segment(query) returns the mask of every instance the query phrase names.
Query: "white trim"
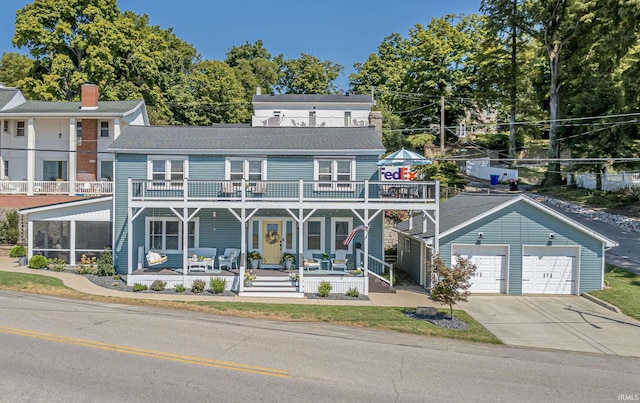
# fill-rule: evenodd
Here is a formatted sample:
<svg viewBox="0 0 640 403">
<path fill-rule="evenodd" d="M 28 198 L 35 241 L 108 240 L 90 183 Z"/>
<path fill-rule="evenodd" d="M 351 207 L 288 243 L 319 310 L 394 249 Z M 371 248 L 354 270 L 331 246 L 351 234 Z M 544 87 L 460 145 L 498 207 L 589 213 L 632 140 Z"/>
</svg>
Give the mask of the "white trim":
<svg viewBox="0 0 640 403">
<path fill-rule="evenodd" d="M 323 183 L 314 183 L 314 191 L 354 191 L 354 184 L 349 182 L 355 181 L 356 175 L 356 161 L 354 155 L 353 157 L 335 158 L 314 158 L 314 181 L 320 181 Z M 344 161 L 350 162 L 350 166 L 349 181 L 338 181 L 338 162 L 346 162 Z M 319 166 L 320 162 L 331 162 L 331 169 L 330 173 L 331 177 L 328 182 L 331 182 L 330 186 L 327 185 L 327 181 L 320 179 L 320 171 Z"/>
<path fill-rule="evenodd" d="M 330 253 L 334 254 L 336 252 L 335 245 L 336 234 L 335 229 L 335 224 L 338 222 L 348 222 L 348 227 L 347 236 L 353 229 L 353 217 L 331 217 L 330 240 L 331 244 L 330 245 Z M 353 242 L 350 242 L 346 249 L 348 254 L 353 254 Z"/>
<path fill-rule="evenodd" d="M 554 245 L 522 245 L 522 254 L 521 277 L 524 281 L 524 256 L 567 256 L 573 258 L 572 277 L 572 286 L 569 294 L 579 295 L 580 284 L 579 280 L 580 274 L 580 268 L 581 246 L 563 245 L 556 246 Z M 566 252 L 568 251 L 573 251 L 573 254 Z M 552 293 L 546 293 L 544 294 L 556 295 Z M 602 260 L 604 260 L 604 256 L 603 254 Z"/>
<path fill-rule="evenodd" d="M 452 266 L 454 263 L 455 248 L 471 248 L 488 249 L 492 248 L 496 250 L 500 249 L 500 250 L 504 252 L 504 265 L 501 269 L 501 277 L 503 280 L 500 286 L 500 294 L 509 294 L 510 264 L 510 251 L 511 245 L 507 244 L 484 244 L 480 245 L 474 244 L 451 244 L 451 258 L 450 262 Z M 497 256 L 503 256 L 503 255 L 494 255 Z M 488 256 L 493 256 L 491 255 L 485 255 Z"/>
<path fill-rule="evenodd" d="M 325 227 L 325 217 L 311 217 L 304 222 L 304 230 L 303 234 L 304 246 L 304 251 L 313 252 L 311 253 L 321 254 L 326 251 L 325 240 L 326 236 Z M 320 250 L 314 249 L 309 249 L 308 244 L 308 222 L 320 222 Z"/>
<path fill-rule="evenodd" d="M 147 216 L 145 219 L 145 228 L 144 237 L 145 251 L 149 251 L 151 249 L 154 249 L 159 252 L 168 253 L 183 253 L 182 247 L 184 239 L 183 228 L 183 221 L 179 218 L 175 216 Z M 166 249 L 166 222 L 178 222 L 178 249 Z M 150 231 L 150 221 L 159 221 L 163 222 L 162 237 L 162 244 L 158 249 L 155 244 L 152 248 L 149 243 Z M 199 217 L 194 217 L 188 222 L 194 222 L 194 248 L 199 248 Z"/>
<path fill-rule="evenodd" d="M 282 233 L 281 237 L 282 245 L 281 249 L 282 253 L 287 252 L 295 254 L 297 245 L 296 226 L 295 222 L 292 218 L 286 217 L 259 216 L 251 218 L 248 222 L 248 227 L 247 236 L 248 246 L 250 246 L 251 250 L 258 249 L 259 252 L 262 253 L 264 243 L 263 224 L 262 226 L 263 221 L 280 221 L 282 226 Z M 291 222 L 293 231 L 292 238 L 292 248 L 290 249 L 285 248 L 287 238 L 286 237 L 286 222 Z M 257 236 L 258 242 L 258 247 L 255 249 L 252 241 L 254 233 L 254 223 L 258 222 L 258 232 Z"/>
<path fill-rule="evenodd" d="M 171 180 L 172 171 L 171 170 L 171 161 L 176 161 L 180 160 L 183 161 L 183 180 L 189 177 L 189 157 L 182 155 L 147 155 L 147 179 L 153 182 L 153 161 L 165 161 L 164 174 L 164 180 Z M 167 183 L 163 186 L 156 185 L 152 182 L 148 184 L 149 189 L 170 189 L 171 184 Z M 173 189 L 181 189 L 182 185 L 178 186 L 174 184 Z"/>
<path fill-rule="evenodd" d="M 86 204 L 90 204 L 99 203 L 112 199 L 112 195 L 106 196 L 84 200 L 79 200 L 56 204 L 36 207 L 21 209 L 17 211 L 21 214 L 29 214 L 47 211 L 52 210 L 56 210 L 62 208 L 72 207 Z"/>
</svg>

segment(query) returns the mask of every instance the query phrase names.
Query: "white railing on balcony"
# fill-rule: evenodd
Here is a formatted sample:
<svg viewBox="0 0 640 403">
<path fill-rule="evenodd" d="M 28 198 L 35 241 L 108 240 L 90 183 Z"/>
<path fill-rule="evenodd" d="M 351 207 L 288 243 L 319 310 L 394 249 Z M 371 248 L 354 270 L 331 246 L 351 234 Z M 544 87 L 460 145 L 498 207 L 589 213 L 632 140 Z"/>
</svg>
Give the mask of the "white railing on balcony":
<svg viewBox="0 0 640 403">
<path fill-rule="evenodd" d="M 221 200 L 228 201 L 281 201 L 304 202 L 318 201 L 327 202 L 359 202 L 428 203 L 435 203 L 439 195 L 436 182 L 404 181 L 391 182 L 385 181 L 346 181 L 342 182 L 298 181 L 222 181 L 192 180 L 172 181 L 137 179 L 129 179 L 129 193 L 132 201 L 174 200 L 191 201 Z"/>
<path fill-rule="evenodd" d="M 70 195 L 68 194 L 91 196 L 109 195 L 113 193 L 113 183 L 104 181 L 74 182 L 74 191 L 70 192 L 71 183 L 67 181 L 33 181 L 33 195 Z M 28 194 L 28 181 L 16 181 L 4 180 L 0 182 L 0 194 L 20 194 L 24 195 Z"/>
</svg>

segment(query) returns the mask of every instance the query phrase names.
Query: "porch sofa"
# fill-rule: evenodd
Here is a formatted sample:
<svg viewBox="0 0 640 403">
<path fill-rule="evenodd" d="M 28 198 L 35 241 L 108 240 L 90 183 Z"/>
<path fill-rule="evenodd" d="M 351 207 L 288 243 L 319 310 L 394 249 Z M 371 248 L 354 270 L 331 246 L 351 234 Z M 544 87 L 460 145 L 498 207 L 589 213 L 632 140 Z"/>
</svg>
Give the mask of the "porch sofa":
<svg viewBox="0 0 640 403">
<path fill-rule="evenodd" d="M 206 271 L 207 265 L 209 265 L 213 271 L 216 271 L 215 267 L 215 263 L 217 252 L 217 248 L 201 247 L 197 248 L 188 248 L 188 257 L 191 258 L 194 254 L 198 256 L 202 256 L 206 259 L 211 259 L 210 264 L 206 264 L 202 266 Z M 195 271 L 190 265 L 189 271 Z M 220 268 L 216 269 L 219 273 Z"/>
</svg>

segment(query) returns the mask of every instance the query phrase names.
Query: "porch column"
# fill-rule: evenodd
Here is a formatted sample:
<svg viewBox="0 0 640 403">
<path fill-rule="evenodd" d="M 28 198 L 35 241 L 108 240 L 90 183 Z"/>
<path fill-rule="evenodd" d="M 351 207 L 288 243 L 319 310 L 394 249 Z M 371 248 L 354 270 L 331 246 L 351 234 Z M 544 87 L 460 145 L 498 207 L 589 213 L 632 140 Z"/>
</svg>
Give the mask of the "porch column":
<svg viewBox="0 0 640 403">
<path fill-rule="evenodd" d="M 70 118 L 69 123 L 69 142 L 68 165 L 69 196 L 73 196 L 77 193 L 75 191 L 76 186 L 77 168 L 77 143 L 76 122 L 76 118 Z"/>
<path fill-rule="evenodd" d="M 34 118 L 29 118 L 27 128 L 27 195 L 32 196 L 34 193 L 35 170 L 36 164 L 36 157 L 35 153 L 36 143 L 34 122 Z"/>
<path fill-rule="evenodd" d="M 240 219 L 241 227 L 241 243 L 240 264 L 239 262 L 240 268 L 239 289 L 239 293 L 244 291 L 244 279 L 246 268 L 245 269 L 246 253 L 246 235 L 247 231 L 246 228 L 247 224 L 246 215 L 246 209 L 242 207 L 241 212 L 241 221 Z"/>
<path fill-rule="evenodd" d="M 188 208 L 184 206 L 182 217 L 183 230 L 182 231 L 183 235 L 182 239 L 183 243 L 182 247 L 183 249 L 183 284 L 186 288 L 187 281 L 188 261 L 187 263 L 188 255 L 188 218 L 189 220 L 188 212 Z M 187 189 L 186 185 L 183 189 Z"/>
<path fill-rule="evenodd" d="M 5 120 L 1 119 L 3 120 L 0 120 L 0 180 L 5 178 L 6 175 L 4 167 L 4 162 L 1 143 L 2 137 L 4 133 L 4 128 Z"/>
<path fill-rule="evenodd" d="M 132 208 L 127 205 L 127 247 L 128 251 L 127 260 L 127 283 L 129 285 L 133 269 L 133 245 L 132 222 Z M 131 200 L 132 192 L 131 193 L 132 188 L 131 177 L 128 180 L 128 200 Z M 142 257 L 138 256 L 138 261 Z"/>
<path fill-rule="evenodd" d="M 304 268 L 303 264 L 304 254 L 304 213 L 302 207 L 299 210 L 298 218 L 296 219 L 298 228 L 298 252 L 299 274 L 299 292 L 304 292 L 306 287 L 304 281 Z"/>
<path fill-rule="evenodd" d="M 363 271 L 363 276 L 366 278 L 368 275 L 368 262 L 369 248 L 369 244 L 368 235 L 369 231 L 362 231 L 364 236 L 364 250 L 363 261 L 364 259 L 363 266 L 364 270 Z M 365 208 L 364 213 L 364 224 L 368 226 L 370 225 L 369 220 L 369 210 Z"/>
</svg>

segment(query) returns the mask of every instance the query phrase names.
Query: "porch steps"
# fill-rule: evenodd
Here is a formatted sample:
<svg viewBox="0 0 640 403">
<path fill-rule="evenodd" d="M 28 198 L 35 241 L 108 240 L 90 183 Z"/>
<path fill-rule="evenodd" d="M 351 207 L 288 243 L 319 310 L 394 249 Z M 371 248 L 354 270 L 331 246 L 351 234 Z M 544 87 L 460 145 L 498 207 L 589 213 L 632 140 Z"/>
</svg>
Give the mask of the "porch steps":
<svg viewBox="0 0 640 403">
<path fill-rule="evenodd" d="M 298 286 L 287 277 L 259 276 L 251 282 L 253 283 L 249 286 L 245 286 L 244 291 L 239 294 L 240 296 L 261 297 L 275 297 L 298 298 L 304 298 L 304 293 L 298 291 Z"/>
<path fill-rule="evenodd" d="M 373 276 L 369 276 L 369 292 L 384 293 L 396 293 L 395 289 L 389 286 L 390 285 Z"/>
</svg>

